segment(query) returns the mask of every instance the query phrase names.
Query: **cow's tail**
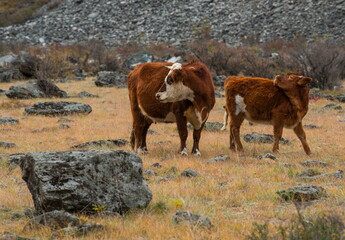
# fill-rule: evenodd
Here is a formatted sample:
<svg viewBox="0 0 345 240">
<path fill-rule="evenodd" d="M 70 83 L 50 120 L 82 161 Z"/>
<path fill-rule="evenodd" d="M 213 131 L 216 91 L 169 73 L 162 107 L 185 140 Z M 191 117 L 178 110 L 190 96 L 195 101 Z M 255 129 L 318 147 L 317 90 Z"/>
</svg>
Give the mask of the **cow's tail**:
<svg viewBox="0 0 345 240">
<path fill-rule="evenodd" d="M 132 129 L 130 137 L 130 142 L 132 150 L 134 150 L 135 144 L 135 138 L 134 129 Z"/>
</svg>

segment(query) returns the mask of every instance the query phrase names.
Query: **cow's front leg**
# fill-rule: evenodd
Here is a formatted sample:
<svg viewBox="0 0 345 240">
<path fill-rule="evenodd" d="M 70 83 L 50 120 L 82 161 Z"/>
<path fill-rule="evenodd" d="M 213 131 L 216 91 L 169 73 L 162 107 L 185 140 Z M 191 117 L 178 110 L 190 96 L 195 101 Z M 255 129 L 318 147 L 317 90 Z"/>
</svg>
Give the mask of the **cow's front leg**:
<svg viewBox="0 0 345 240">
<path fill-rule="evenodd" d="M 187 121 L 186 117 L 179 113 L 176 114 L 176 119 L 177 127 L 180 139 L 180 148 L 179 153 L 182 155 L 186 156 L 188 155 L 186 146 L 186 142 L 188 135 L 187 125 Z"/>
</svg>

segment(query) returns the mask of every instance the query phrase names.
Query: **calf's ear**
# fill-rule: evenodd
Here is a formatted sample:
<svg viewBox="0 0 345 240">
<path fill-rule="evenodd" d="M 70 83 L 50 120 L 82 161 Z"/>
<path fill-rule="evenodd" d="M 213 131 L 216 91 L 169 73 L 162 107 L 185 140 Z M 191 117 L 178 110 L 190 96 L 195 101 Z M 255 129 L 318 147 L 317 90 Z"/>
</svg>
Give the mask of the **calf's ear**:
<svg viewBox="0 0 345 240">
<path fill-rule="evenodd" d="M 298 85 L 300 86 L 304 86 L 308 84 L 312 81 L 312 78 L 308 77 L 304 77 L 300 78 L 297 82 Z"/>
<path fill-rule="evenodd" d="M 282 80 L 282 77 L 284 77 L 280 75 L 276 75 L 273 81 L 274 86 L 276 86 L 277 82 L 278 81 Z"/>
</svg>

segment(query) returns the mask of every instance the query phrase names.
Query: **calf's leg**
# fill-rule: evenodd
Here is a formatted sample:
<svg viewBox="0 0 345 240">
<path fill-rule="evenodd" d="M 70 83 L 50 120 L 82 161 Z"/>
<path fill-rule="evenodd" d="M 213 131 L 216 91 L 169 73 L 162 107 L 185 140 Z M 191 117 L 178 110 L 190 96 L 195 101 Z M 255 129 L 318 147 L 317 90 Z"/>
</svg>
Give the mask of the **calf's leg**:
<svg viewBox="0 0 345 240">
<path fill-rule="evenodd" d="M 274 142 L 272 151 L 275 153 L 279 152 L 279 142 L 282 136 L 284 124 L 278 122 L 274 124 Z"/>
<path fill-rule="evenodd" d="M 244 151 L 243 146 L 240 139 L 240 127 L 244 120 L 244 115 L 245 114 L 241 113 L 237 115 L 232 114 L 231 116 L 230 129 L 230 149 L 234 151 Z"/>
<path fill-rule="evenodd" d="M 312 154 L 311 153 L 310 147 L 309 146 L 306 140 L 306 135 L 301 122 L 293 129 L 295 133 L 300 140 L 304 149 L 305 153 L 308 155 Z"/>
</svg>

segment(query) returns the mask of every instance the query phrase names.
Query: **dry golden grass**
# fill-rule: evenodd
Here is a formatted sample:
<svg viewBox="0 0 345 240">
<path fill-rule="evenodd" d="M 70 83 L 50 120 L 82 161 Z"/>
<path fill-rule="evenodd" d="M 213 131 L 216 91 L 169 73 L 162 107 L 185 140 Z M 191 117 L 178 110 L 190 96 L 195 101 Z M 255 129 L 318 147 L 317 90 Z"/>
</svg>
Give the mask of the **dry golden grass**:
<svg viewBox="0 0 345 240">
<path fill-rule="evenodd" d="M 202 157 L 182 157 L 177 154 L 179 140 L 175 124 L 153 124 L 151 128 L 161 135 L 148 135 L 149 155 L 142 156 L 144 168 L 148 168 L 154 163 L 159 162 L 164 167 L 154 170 L 160 175 L 148 177 L 148 183 L 154 197 L 147 209 L 133 211 L 121 217 L 111 216 L 80 216 L 88 222 L 97 222 L 105 225 L 107 230 L 88 234 L 84 239 L 241 239 L 251 232 L 253 222 L 268 222 L 271 230 L 297 216 L 294 204 L 281 201 L 275 192 L 292 186 L 313 184 L 323 186 L 329 195 L 326 199 L 315 201 L 303 211 L 307 216 L 332 210 L 345 219 L 345 181 L 330 178 L 306 182 L 299 179 L 295 176 L 305 168 L 298 163 L 309 159 L 329 162 L 329 167 L 317 168 L 321 172 L 331 172 L 345 167 L 345 124 L 338 121 L 345 118 L 345 114 L 335 110 L 327 110 L 323 113 L 317 113 L 329 101 L 322 99 L 310 102 L 310 110 L 304 120 L 304 124 L 314 124 L 322 127 L 315 129 L 306 129 L 308 141 L 313 152 L 311 157 L 306 156 L 297 138 L 291 130 L 284 130 L 283 137 L 291 141 L 291 145 L 281 145 L 281 152 L 277 156 L 279 161 L 258 160 L 257 156 L 271 151 L 272 144 L 254 144 L 244 143 L 245 153 L 240 156 L 229 151 L 229 132 L 202 132 L 201 144 Z M 0 117 L 12 117 L 19 118 L 20 124 L 12 126 L 0 126 L 0 141 L 17 143 L 17 149 L 0 149 L 4 157 L 0 162 L 0 205 L 9 211 L 0 208 L 0 233 L 6 231 L 21 235 L 48 239 L 52 231 L 47 228 L 31 231 L 23 231 L 23 227 L 29 219 L 25 217 L 13 218 L 14 212 L 23 215 L 23 209 L 34 207 L 31 196 L 25 184 L 21 179 L 21 173 L 18 167 L 12 171 L 6 163 L 6 155 L 21 152 L 46 151 L 62 151 L 71 150 L 71 146 L 88 141 L 123 138 L 128 138 L 132 124 L 127 89 L 96 88 L 91 78 L 86 81 L 57 84 L 71 95 L 84 90 L 97 95 L 101 98 L 67 99 L 92 105 L 93 111 L 89 116 L 76 115 L 67 117 L 75 121 L 68 123 L 71 129 L 59 129 L 58 117 L 27 116 L 23 114 L 24 107 L 39 101 L 58 101 L 60 99 L 10 100 L 0 95 Z M 215 226 L 211 231 L 186 225 L 177 226 L 172 221 L 172 214 L 179 210 L 186 210 L 209 217 Z M 242 128 L 242 133 L 272 133 L 272 126 L 259 125 L 251 126 L 246 121 Z M 224 99 L 218 99 L 208 121 L 222 121 Z M 208 159 L 220 154 L 229 154 L 232 160 L 222 163 L 205 163 Z M 180 176 L 181 171 L 188 168 L 194 169 L 201 173 L 199 177 L 189 179 Z M 176 174 L 166 173 L 173 165 L 179 169 Z M 162 202 L 168 207 L 165 212 L 158 207 Z M 159 141 L 171 141 L 171 143 L 159 145 L 153 144 Z M 13 84 L 2 83 L 0 88 L 6 89 Z M 293 167 L 283 167 L 283 162 L 292 163 Z M 191 133 L 188 142 L 189 151 L 192 143 Z M 72 236 L 67 236 L 63 239 L 79 239 Z M 124 150 L 132 151 L 127 145 Z M 170 174 L 173 178 L 165 179 Z M 38 129 L 43 131 L 33 132 Z"/>
</svg>

